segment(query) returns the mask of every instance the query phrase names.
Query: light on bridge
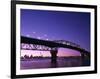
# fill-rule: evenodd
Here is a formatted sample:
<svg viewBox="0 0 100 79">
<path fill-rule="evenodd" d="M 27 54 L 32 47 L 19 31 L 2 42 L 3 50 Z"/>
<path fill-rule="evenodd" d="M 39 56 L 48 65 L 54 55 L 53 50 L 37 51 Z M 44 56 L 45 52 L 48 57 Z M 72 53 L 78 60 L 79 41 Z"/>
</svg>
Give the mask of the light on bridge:
<svg viewBox="0 0 100 79">
<path fill-rule="evenodd" d="M 41 39 L 41 37 L 37 37 L 37 39 Z"/>
<path fill-rule="evenodd" d="M 30 37 L 29 33 L 28 35 L 25 36 Z"/>
<path fill-rule="evenodd" d="M 70 45 L 70 43 L 67 43 L 67 45 Z"/>
</svg>

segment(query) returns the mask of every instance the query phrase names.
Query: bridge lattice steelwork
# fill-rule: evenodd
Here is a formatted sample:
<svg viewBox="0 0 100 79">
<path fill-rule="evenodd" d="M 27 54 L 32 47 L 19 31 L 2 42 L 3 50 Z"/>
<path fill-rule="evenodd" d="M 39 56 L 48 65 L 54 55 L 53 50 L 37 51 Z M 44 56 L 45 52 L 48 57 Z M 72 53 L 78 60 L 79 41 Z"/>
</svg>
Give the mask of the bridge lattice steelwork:
<svg viewBox="0 0 100 79">
<path fill-rule="evenodd" d="M 48 41 L 50 40 L 46 41 L 48 40 L 43 40 L 32 38 L 21 36 L 21 49 L 28 50 L 35 50 L 46 51 L 50 51 L 52 57 L 52 61 L 56 61 L 58 49 L 59 48 L 63 47 L 61 48 L 67 48 L 75 50 L 80 52 L 80 53 L 84 58 L 84 56 L 88 56 L 90 59 L 90 52 L 89 52 L 84 49 L 80 47 L 80 45 L 70 42 L 71 41 L 60 40 Z"/>
</svg>

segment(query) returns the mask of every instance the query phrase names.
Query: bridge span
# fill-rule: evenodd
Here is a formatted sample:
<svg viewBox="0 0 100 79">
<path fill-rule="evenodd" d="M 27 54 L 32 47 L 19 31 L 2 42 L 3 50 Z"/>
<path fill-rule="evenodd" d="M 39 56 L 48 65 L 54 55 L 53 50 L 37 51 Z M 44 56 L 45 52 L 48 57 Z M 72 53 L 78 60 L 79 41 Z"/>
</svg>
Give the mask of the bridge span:
<svg viewBox="0 0 100 79">
<path fill-rule="evenodd" d="M 79 51 L 81 55 L 82 60 L 83 59 L 87 57 L 88 58 L 90 58 L 90 52 L 89 52 L 86 50 L 80 47 L 80 45 L 73 43 L 69 41 L 61 40 L 53 40 L 55 41 L 44 40 L 33 38 L 32 38 L 21 36 L 21 49 L 28 50 L 35 50 L 46 51 L 50 51 L 51 55 L 51 61 L 52 63 L 56 63 L 57 59 L 57 57 L 58 49 L 62 47 L 64 48 L 68 48 L 74 50 Z"/>
</svg>

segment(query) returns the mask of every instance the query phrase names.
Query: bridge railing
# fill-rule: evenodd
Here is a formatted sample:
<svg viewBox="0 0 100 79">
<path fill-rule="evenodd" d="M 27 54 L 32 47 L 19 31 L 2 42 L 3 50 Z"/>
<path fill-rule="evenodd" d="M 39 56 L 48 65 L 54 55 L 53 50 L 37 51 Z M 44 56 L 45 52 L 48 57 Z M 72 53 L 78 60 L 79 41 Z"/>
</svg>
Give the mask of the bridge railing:
<svg viewBox="0 0 100 79">
<path fill-rule="evenodd" d="M 68 45 L 76 47 L 81 48 L 80 45 L 77 44 L 69 41 L 61 40 L 54 40 L 54 42 L 66 45 Z"/>
</svg>

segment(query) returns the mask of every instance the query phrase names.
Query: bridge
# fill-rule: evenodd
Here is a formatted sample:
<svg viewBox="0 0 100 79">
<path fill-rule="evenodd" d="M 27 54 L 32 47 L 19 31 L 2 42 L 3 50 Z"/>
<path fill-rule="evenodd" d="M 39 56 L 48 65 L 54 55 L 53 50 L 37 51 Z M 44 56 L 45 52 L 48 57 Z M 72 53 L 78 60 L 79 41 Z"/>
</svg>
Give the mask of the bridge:
<svg viewBox="0 0 100 79">
<path fill-rule="evenodd" d="M 80 52 L 81 56 L 82 59 L 87 58 L 85 57 L 90 58 L 90 52 L 89 52 L 86 50 L 82 48 L 81 47 L 81 46 L 72 42 L 63 40 L 55 40 L 51 41 L 47 40 L 44 40 L 33 38 L 21 36 L 21 49 L 28 50 L 33 50 L 46 51 L 50 51 L 51 55 L 51 61 L 52 63 L 56 63 L 57 59 L 57 57 L 58 49 L 62 47 L 65 48 L 67 48 L 75 50 Z"/>
</svg>

